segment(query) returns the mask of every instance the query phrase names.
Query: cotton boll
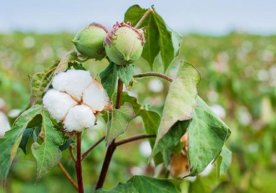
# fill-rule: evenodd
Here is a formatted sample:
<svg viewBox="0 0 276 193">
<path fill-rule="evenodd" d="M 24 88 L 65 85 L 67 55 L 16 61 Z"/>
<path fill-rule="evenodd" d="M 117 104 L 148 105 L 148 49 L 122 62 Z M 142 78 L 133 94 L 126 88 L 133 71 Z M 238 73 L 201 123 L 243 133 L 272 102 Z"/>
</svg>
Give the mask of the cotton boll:
<svg viewBox="0 0 276 193">
<path fill-rule="evenodd" d="M 66 114 L 68 113 L 69 109 L 78 104 L 77 103 L 77 102 L 72 99 L 68 94 L 52 89 L 48 91 L 47 91 L 44 97 L 43 98 L 43 103 L 45 108 L 49 111 L 53 118 L 54 118 L 59 121 L 63 120 L 64 119 Z"/>
<path fill-rule="evenodd" d="M 75 131 L 79 131 L 80 133 L 83 129 L 92 127 L 95 125 L 95 121 L 96 119 L 92 111 L 88 106 L 84 105 L 78 105 L 70 109 L 64 121 L 64 124 L 66 131 L 70 132 Z"/>
<path fill-rule="evenodd" d="M 10 130 L 10 125 L 8 120 L 6 116 L 3 112 L 0 112 L 0 138 L 4 136 L 6 131 Z"/>
<path fill-rule="evenodd" d="M 86 89 L 91 82 L 92 78 L 89 72 L 88 71 L 80 70 L 68 70 L 68 71 L 57 74 L 53 79 L 52 86 L 57 90 L 65 92 L 69 94 L 74 98 L 79 101 L 80 101 L 84 90 Z"/>
<path fill-rule="evenodd" d="M 92 111 L 101 111 L 108 105 L 109 101 L 106 91 L 104 89 L 101 84 L 96 81 L 92 81 L 92 82 L 89 86 L 84 92 L 83 97 L 83 103 L 89 106 L 94 110 Z"/>
</svg>

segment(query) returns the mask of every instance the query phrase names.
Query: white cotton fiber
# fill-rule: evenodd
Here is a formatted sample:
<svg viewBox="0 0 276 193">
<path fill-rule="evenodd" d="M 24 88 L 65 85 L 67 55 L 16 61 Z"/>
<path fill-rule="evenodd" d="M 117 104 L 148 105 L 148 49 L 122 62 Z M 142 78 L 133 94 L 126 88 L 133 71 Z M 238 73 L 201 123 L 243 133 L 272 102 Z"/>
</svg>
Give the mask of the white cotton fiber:
<svg viewBox="0 0 276 193">
<path fill-rule="evenodd" d="M 94 80 L 84 92 L 83 97 L 83 103 L 89 106 L 94 110 L 92 111 L 101 111 L 108 105 L 109 101 L 106 91 L 104 89 L 101 84 Z"/>
<path fill-rule="evenodd" d="M 8 120 L 6 116 L 3 112 L 0 112 L 0 138 L 4 136 L 6 131 L 10 130 L 10 125 Z"/>
<path fill-rule="evenodd" d="M 57 74 L 53 79 L 53 80 L 52 84 L 54 89 L 65 92 L 69 94 L 74 98 L 79 101 L 80 101 L 84 90 L 86 89 L 91 82 L 92 80 L 92 78 L 89 72 L 88 71 L 80 70 L 68 70 L 68 71 Z"/>
<path fill-rule="evenodd" d="M 78 104 L 77 103 L 77 102 L 72 99 L 68 94 L 52 89 L 48 91 L 47 91 L 43 98 L 43 103 L 44 107 L 48 110 L 52 117 L 59 121 L 63 120 L 64 119 L 66 114 L 68 113 L 69 109 Z"/>
<path fill-rule="evenodd" d="M 65 130 L 69 132 L 76 131 L 80 132 L 84 130 L 83 129 L 87 128 L 91 128 L 95 125 L 95 121 L 96 119 L 92 111 L 88 106 L 84 105 L 78 105 L 70 109 L 64 121 Z"/>
</svg>

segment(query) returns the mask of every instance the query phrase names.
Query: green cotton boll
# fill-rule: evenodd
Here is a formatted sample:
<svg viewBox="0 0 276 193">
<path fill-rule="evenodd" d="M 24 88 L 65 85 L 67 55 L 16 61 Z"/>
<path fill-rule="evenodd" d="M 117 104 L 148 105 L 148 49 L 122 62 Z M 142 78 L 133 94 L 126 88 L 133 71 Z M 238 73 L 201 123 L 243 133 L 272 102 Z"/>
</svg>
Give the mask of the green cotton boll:
<svg viewBox="0 0 276 193">
<path fill-rule="evenodd" d="M 127 23 L 118 23 L 113 26 L 113 28 L 108 34 L 105 40 L 105 50 L 108 57 L 111 61 L 118 65 L 126 65 L 132 63 L 140 58 L 143 50 L 144 42 L 144 34 L 143 30 L 136 29 Z"/>
<path fill-rule="evenodd" d="M 103 47 L 104 40 L 107 34 L 107 31 L 104 26 L 101 25 L 96 23 L 93 23 L 88 26 L 76 34 L 76 35 L 73 40 L 73 42 L 78 52 L 85 57 L 92 58 L 97 60 L 101 60 L 102 59 L 106 56 L 104 46 Z"/>
</svg>

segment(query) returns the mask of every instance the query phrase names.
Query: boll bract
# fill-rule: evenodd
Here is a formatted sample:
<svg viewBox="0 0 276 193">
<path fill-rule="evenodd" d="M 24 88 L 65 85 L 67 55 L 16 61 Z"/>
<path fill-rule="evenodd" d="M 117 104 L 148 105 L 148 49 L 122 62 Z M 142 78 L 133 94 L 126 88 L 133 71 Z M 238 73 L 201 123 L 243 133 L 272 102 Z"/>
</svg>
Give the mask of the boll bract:
<svg viewBox="0 0 276 193">
<path fill-rule="evenodd" d="M 73 42 L 78 52 L 82 54 L 84 56 L 89 58 L 93 58 L 99 60 L 103 59 L 105 56 L 105 50 L 103 44 L 105 38 L 107 33 L 107 31 L 104 26 L 101 25 L 96 23 L 93 23 L 88 26 L 76 34 L 76 35 L 73 40 Z"/>
<path fill-rule="evenodd" d="M 85 105 L 77 105 L 70 109 L 64 121 L 64 124 L 66 131 L 70 132 L 75 131 L 81 131 L 85 128 L 91 128 L 95 125 L 95 121 L 96 119 L 93 113 L 90 108 Z"/>
<path fill-rule="evenodd" d="M 105 39 L 105 50 L 108 57 L 111 61 L 118 65 L 126 65 L 132 63 L 140 58 L 142 53 L 145 40 L 144 39 L 144 34 L 143 30 L 136 29 L 129 24 L 127 23 L 117 23 L 112 27 L 114 28 L 110 31 Z"/>
<path fill-rule="evenodd" d="M 100 83 L 93 79 L 88 71 L 80 70 L 68 70 L 68 71 L 57 74 L 53 79 L 52 85 L 53 89 L 48 90 L 44 96 L 43 101 L 44 106 L 49 112 L 53 118 L 59 121 L 62 121 L 64 125 L 65 131 L 70 132 L 80 132 L 86 128 L 92 128 L 95 124 L 96 119 L 95 114 L 111 106 L 106 92 Z"/>
<path fill-rule="evenodd" d="M 44 106 L 49 112 L 52 116 L 54 118 L 59 121 L 62 121 L 65 117 L 67 113 L 73 106 L 77 105 L 77 101 L 73 100 L 71 96 L 65 93 L 52 89 L 48 91 L 47 91 L 44 97 L 43 98 L 43 102 Z"/>
<path fill-rule="evenodd" d="M 94 112 L 101 111 L 106 107 L 108 106 L 109 102 L 108 96 L 102 85 L 95 81 L 92 81 L 88 88 L 84 91 L 83 96 L 83 103 L 91 107 Z"/>
<path fill-rule="evenodd" d="M 59 91 L 65 92 L 70 95 L 75 99 L 78 101 L 80 101 L 83 94 L 83 92 L 88 86 L 91 82 L 92 78 L 89 72 L 88 71 L 80 70 L 67 70 L 69 71 L 58 73 L 53 79 L 53 83 L 52 81 L 53 88 Z"/>
<path fill-rule="evenodd" d="M 4 136 L 6 131 L 10 130 L 10 125 L 8 119 L 4 113 L 2 112 L 0 112 L 0 138 Z"/>
</svg>

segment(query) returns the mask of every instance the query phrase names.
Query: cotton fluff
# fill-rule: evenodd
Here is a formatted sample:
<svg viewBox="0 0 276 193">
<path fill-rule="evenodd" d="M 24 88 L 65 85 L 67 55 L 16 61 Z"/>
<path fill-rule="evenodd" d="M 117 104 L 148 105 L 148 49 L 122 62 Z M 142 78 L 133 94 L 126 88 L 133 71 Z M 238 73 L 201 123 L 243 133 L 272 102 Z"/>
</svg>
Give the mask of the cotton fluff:
<svg viewBox="0 0 276 193">
<path fill-rule="evenodd" d="M 70 132 L 75 131 L 81 131 L 86 128 L 90 128 L 94 126 L 95 125 L 95 121 L 96 119 L 91 109 L 85 105 L 78 105 L 72 108 L 71 108 L 66 117 L 64 121 L 64 124 L 66 131 Z"/>
<path fill-rule="evenodd" d="M 68 94 L 52 89 L 48 91 L 47 91 L 43 98 L 43 103 L 45 108 L 49 111 L 53 118 L 54 118 L 59 121 L 63 120 L 68 112 L 73 106 L 77 105 L 77 102 L 72 99 Z"/>
<path fill-rule="evenodd" d="M 109 99 L 108 98 L 106 91 L 104 89 L 101 84 L 100 84 L 96 81 L 92 81 L 88 88 L 84 91 L 83 98 L 83 103 L 91 107 L 95 112 L 100 111 L 102 111 L 108 104 Z"/>
<path fill-rule="evenodd" d="M 52 84 L 54 89 L 65 92 L 69 94 L 74 98 L 79 101 L 80 101 L 84 90 L 88 87 L 92 80 L 92 78 L 89 72 L 88 71 L 80 70 L 68 70 L 68 71 L 57 74 L 53 79 L 53 80 Z"/>
<path fill-rule="evenodd" d="M 0 112 L 0 138 L 4 136 L 6 131 L 10 130 L 10 125 L 8 120 L 6 116 L 3 112 Z"/>
</svg>

